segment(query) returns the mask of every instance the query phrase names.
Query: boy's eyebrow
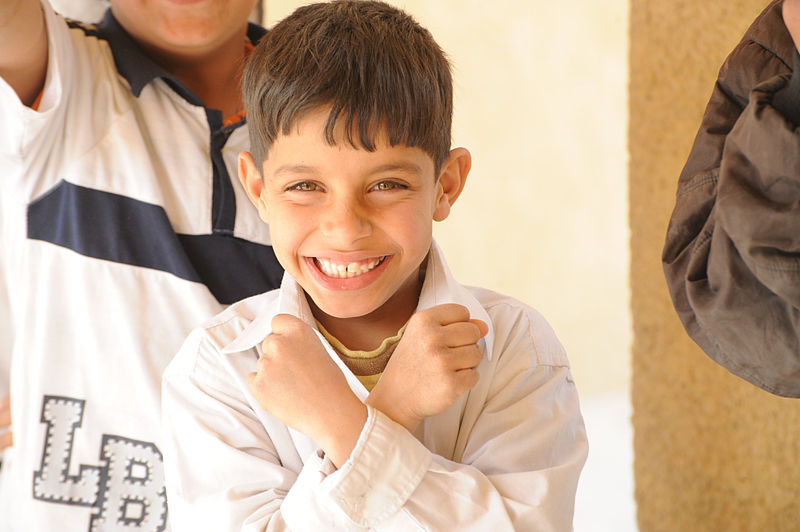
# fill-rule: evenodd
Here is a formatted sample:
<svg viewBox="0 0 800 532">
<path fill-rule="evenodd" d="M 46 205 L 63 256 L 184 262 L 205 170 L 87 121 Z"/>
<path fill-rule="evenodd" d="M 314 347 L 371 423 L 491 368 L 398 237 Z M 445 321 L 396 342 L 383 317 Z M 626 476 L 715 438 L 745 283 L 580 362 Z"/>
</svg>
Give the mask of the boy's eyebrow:
<svg viewBox="0 0 800 532">
<path fill-rule="evenodd" d="M 422 169 L 418 164 L 411 162 L 396 162 L 383 164 L 371 169 L 370 172 L 372 174 L 397 171 L 409 172 L 418 174 L 422 173 Z M 313 166 L 298 164 L 299 165 L 288 164 L 283 165 L 276 169 L 273 175 L 292 174 L 315 174 L 319 171 Z"/>
<path fill-rule="evenodd" d="M 293 165 L 292 164 L 280 166 L 274 173 L 274 175 L 289 174 L 309 174 L 318 173 L 314 167 L 306 165 Z"/>
<path fill-rule="evenodd" d="M 422 172 L 422 168 L 418 165 L 412 162 L 399 162 L 395 163 L 390 163 L 384 164 L 372 169 L 372 173 L 379 173 L 395 171 L 401 171 L 414 173 L 418 174 Z"/>
</svg>

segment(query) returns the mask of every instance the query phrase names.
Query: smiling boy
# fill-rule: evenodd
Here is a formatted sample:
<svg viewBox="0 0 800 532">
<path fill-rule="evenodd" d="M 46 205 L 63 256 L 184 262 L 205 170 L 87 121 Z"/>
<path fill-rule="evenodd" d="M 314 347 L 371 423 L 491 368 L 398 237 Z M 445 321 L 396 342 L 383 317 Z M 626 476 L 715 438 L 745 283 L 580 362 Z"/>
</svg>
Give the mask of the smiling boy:
<svg viewBox="0 0 800 532">
<path fill-rule="evenodd" d="M 453 279 L 432 236 L 432 222 L 445 220 L 463 188 L 471 163 L 468 150 L 449 147 L 453 92 L 448 63 L 428 32 L 401 11 L 381 2 L 344 0 L 302 7 L 272 29 L 253 53 L 246 68 L 243 85 L 253 152 L 240 154 L 239 174 L 246 192 L 270 230 L 275 253 L 286 272 L 281 288 L 237 303 L 191 335 L 163 376 L 166 475 L 171 513 L 176 530 L 571 530 L 576 483 L 587 453 L 585 433 L 565 352 L 542 316 L 518 301 L 486 290 L 462 287 Z"/>
</svg>

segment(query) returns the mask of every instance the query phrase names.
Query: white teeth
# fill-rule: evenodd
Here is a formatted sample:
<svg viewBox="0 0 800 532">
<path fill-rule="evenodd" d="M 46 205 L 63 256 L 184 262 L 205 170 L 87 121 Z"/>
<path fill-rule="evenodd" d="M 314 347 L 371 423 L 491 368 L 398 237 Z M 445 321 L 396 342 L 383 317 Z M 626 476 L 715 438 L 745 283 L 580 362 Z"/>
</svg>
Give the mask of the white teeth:
<svg viewBox="0 0 800 532">
<path fill-rule="evenodd" d="M 350 278 L 365 274 L 383 262 L 385 257 L 371 259 L 366 261 L 354 262 L 346 264 L 340 263 L 335 263 L 327 259 L 317 258 L 316 262 L 321 270 L 328 276 L 338 278 Z"/>
</svg>

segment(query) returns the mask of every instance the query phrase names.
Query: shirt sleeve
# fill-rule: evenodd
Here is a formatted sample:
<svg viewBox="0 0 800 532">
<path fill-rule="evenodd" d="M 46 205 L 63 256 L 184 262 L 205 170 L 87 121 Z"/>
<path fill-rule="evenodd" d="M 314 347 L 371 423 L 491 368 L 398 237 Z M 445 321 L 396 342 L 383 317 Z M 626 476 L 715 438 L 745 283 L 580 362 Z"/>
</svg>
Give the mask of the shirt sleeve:
<svg viewBox="0 0 800 532">
<path fill-rule="evenodd" d="M 0 114 L 3 118 L 3 126 L 0 130 L 0 154 L 19 159 L 32 158 L 37 149 L 43 153 L 48 153 L 47 144 L 57 141 L 56 136 L 61 128 L 54 125 L 65 118 L 65 90 L 69 88 L 64 83 L 63 73 L 73 70 L 75 64 L 72 44 L 65 21 L 53 11 L 48 2 L 43 2 L 42 7 L 44 12 L 48 38 L 48 64 L 45 82 L 36 111 L 21 103 L 14 89 L 0 77 Z"/>
<path fill-rule="evenodd" d="M 281 466 L 277 453 L 263 426 L 244 397 L 230 381 L 226 372 L 208 361 L 216 351 L 199 331 L 195 331 L 187 340 L 165 372 L 162 383 L 162 406 L 163 438 L 160 446 L 164 455 L 165 471 L 171 528 L 178 530 L 276 530 L 286 530 L 279 513 L 281 502 L 296 479 L 296 474 Z"/>
<path fill-rule="evenodd" d="M 542 367 L 533 372 L 526 382 L 518 382 L 517 391 L 530 387 L 524 397 L 511 397 L 512 393 L 498 393 L 486 407 L 486 413 L 473 428 L 467 451 L 468 463 L 449 460 L 428 450 L 413 435 L 378 411 L 371 409 L 362 435 L 348 462 L 337 472 L 323 477 L 301 474 L 297 485 L 309 484 L 301 491 L 314 494 L 328 503 L 318 507 L 331 509 L 331 522 L 342 513 L 347 519 L 338 519 L 342 530 L 406 531 L 411 530 L 508 531 L 519 530 L 560 531 L 571 530 L 577 480 L 588 450 L 579 411 L 576 392 L 567 368 Z M 284 517 L 292 528 L 309 530 L 308 498 L 294 498 L 292 493 L 283 504 Z"/>
</svg>

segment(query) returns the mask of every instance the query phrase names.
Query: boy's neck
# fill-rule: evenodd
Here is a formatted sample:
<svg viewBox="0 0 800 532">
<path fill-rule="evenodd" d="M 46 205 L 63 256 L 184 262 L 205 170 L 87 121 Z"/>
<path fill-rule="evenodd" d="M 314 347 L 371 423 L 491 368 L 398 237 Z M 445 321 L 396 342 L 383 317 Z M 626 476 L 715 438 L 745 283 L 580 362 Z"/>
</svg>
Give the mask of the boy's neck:
<svg viewBox="0 0 800 532">
<path fill-rule="evenodd" d="M 394 336 L 410 318 L 415 311 L 418 303 L 422 282 L 421 276 L 418 283 L 409 290 L 401 290 L 379 308 L 366 315 L 348 318 L 338 318 L 327 314 L 317 307 L 311 298 L 307 298 L 314 316 L 330 334 L 339 340 L 343 345 L 352 350 L 372 351 L 380 346 L 384 339 Z"/>
<path fill-rule="evenodd" d="M 242 109 L 241 86 L 241 78 L 245 56 L 246 27 L 243 30 L 223 45 L 204 55 L 185 55 L 163 53 L 158 50 L 148 50 L 153 58 L 191 90 L 209 108 L 220 110 L 225 118 L 234 115 Z"/>
</svg>

